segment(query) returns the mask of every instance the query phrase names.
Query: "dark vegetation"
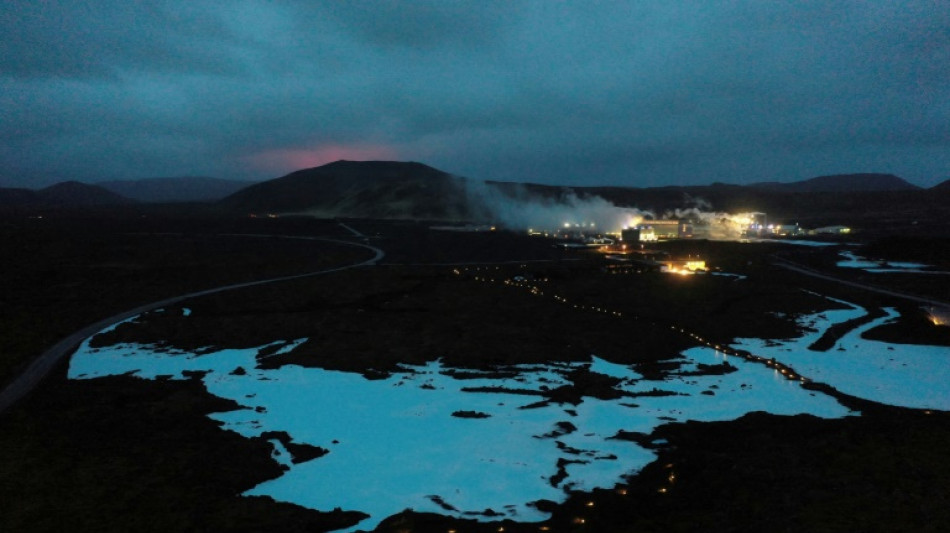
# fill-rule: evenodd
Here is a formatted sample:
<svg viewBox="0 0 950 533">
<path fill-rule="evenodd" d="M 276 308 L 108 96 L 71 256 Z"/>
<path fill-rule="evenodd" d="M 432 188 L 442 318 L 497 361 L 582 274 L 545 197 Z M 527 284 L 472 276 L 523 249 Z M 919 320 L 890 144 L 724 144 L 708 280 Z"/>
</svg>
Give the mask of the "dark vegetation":
<svg viewBox="0 0 950 533">
<path fill-rule="evenodd" d="M 281 339 L 310 338 L 290 354 L 263 359 L 261 365 L 299 364 L 380 373 L 397 364 L 444 358 L 448 364 L 487 370 L 510 362 L 585 360 L 592 354 L 658 374 L 678 371 L 677 353 L 695 342 L 662 326 L 679 324 L 721 343 L 735 336 L 783 336 L 797 333 L 788 315 L 838 306 L 801 288 L 875 308 L 899 304 L 907 316 L 870 333 L 886 340 L 911 339 L 926 331 L 933 341 L 950 345 L 950 335 L 927 322 L 915 305 L 781 270 L 771 264 L 769 256 L 789 249 L 781 245 L 698 242 L 664 244 L 672 253 L 699 253 L 713 265 L 748 278 L 604 273 L 599 259 L 552 248 L 544 241 L 501 232 L 457 233 L 430 231 L 426 223 L 349 220 L 349 224 L 387 251 L 387 265 L 193 299 L 189 319 L 158 313 L 96 341 L 141 340 L 182 347 L 255 346 Z M 405 512 L 385 520 L 380 531 L 537 531 L 541 525 L 556 531 L 937 531 L 950 521 L 950 461 L 944 455 L 950 443 L 947 415 L 861 403 L 862 416 L 838 420 L 751 414 L 732 422 L 667 424 L 641 440 L 656 447 L 660 459 L 614 489 L 574 495 L 566 504 L 537 503 L 554 514 L 545 524 L 480 523 Z M 146 381 L 127 376 L 68 382 L 65 361 L 28 397 L 0 416 L 0 531 L 322 531 L 355 521 L 358 516 L 338 511 L 319 512 L 239 494 L 281 472 L 265 439 L 247 439 L 222 430 L 204 415 L 232 406 L 203 392 L 196 377 L 183 381 Z M 14 252 L 0 256 L 2 349 L 7 376 L 60 337 L 98 319 L 143 303 L 195 289 L 349 263 L 365 258 L 360 251 L 308 241 L 226 236 L 231 233 L 315 235 L 357 239 L 333 221 L 233 217 L 172 207 L 146 209 L 126 207 L 106 212 L 47 212 L 41 221 L 16 213 L 0 220 L 3 249 Z M 570 402 L 610 393 L 609 377 L 578 371 L 569 387 L 537 400 Z M 298 461 L 319 460 L 321 449 L 294 446 L 285 435 L 270 435 L 284 443 Z M 829 269 L 829 250 L 798 250 L 795 260 Z M 502 283 L 516 275 L 544 289 L 545 297 L 532 295 L 528 287 Z M 927 290 L 929 281 L 904 281 L 907 290 Z M 467 263 L 459 266 L 416 266 L 425 263 Z M 592 308 L 621 311 L 622 318 Z"/>
</svg>

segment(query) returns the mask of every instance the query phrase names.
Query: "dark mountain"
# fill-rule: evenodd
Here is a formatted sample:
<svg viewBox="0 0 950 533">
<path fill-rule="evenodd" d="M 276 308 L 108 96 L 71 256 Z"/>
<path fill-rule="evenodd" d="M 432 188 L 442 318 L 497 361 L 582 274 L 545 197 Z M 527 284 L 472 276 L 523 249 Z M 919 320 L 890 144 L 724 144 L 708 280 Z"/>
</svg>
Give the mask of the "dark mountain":
<svg viewBox="0 0 950 533">
<path fill-rule="evenodd" d="M 134 203 L 129 199 L 100 187 L 73 181 L 62 182 L 39 190 L 33 190 L 13 188 L 0 188 L 0 205 L 7 206 L 42 207 L 81 207 L 115 205 Z"/>
<path fill-rule="evenodd" d="M 128 198 L 147 203 L 199 202 L 208 202 L 220 200 L 252 184 L 252 182 L 206 177 L 167 177 L 132 180 L 118 180 L 98 182 L 97 185 Z"/>
<path fill-rule="evenodd" d="M 950 191 L 950 178 L 944 181 L 933 186 L 928 190 L 937 191 Z"/>
<path fill-rule="evenodd" d="M 750 187 L 783 192 L 847 192 L 870 191 L 899 191 L 918 190 L 918 187 L 897 176 L 890 174 L 862 173 L 858 174 L 852 174 L 821 176 L 801 181 L 788 183 L 764 182 L 750 185 Z"/>
<path fill-rule="evenodd" d="M 22 206 L 35 205 L 41 203 L 40 198 L 36 191 L 22 188 L 0 188 L 0 206 Z"/>
<path fill-rule="evenodd" d="M 95 185 L 91 185 L 75 181 L 65 181 L 37 191 L 38 196 L 43 204 L 68 207 L 79 206 L 90 206 L 113 205 L 133 203 L 133 201 L 116 193 Z"/>
<path fill-rule="evenodd" d="M 324 217 L 343 216 L 353 217 L 435 219 L 466 219 L 470 214 L 465 193 L 465 180 L 420 163 L 410 162 L 370 161 L 362 162 L 339 161 L 322 166 L 297 171 L 282 177 L 253 185 L 231 195 L 220 202 L 222 206 L 247 212 L 292 213 L 310 214 Z"/>
</svg>

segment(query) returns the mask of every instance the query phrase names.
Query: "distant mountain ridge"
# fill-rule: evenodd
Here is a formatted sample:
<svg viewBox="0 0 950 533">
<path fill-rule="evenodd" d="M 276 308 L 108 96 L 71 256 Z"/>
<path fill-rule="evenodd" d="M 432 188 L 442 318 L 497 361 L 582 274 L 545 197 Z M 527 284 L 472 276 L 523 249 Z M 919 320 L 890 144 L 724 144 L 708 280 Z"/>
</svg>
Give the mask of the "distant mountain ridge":
<svg viewBox="0 0 950 533">
<path fill-rule="evenodd" d="M 658 216 L 678 216 L 676 210 L 695 207 L 707 212 L 767 212 L 771 220 L 808 223 L 816 227 L 851 220 L 880 221 L 886 213 L 896 213 L 902 218 L 911 218 L 923 210 L 950 213 L 950 186 L 945 191 L 921 189 L 896 176 L 885 174 L 861 174 L 826 176 L 789 184 L 734 185 L 719 183 L 704 186 L 624 187 L 571 187 L 505 182 L 484 182 L 451 175 L 420 163 L 385 161 L 339 161 L 319 167 L 305 169 L 248 187 L 222 200 L 218 206 L 245 213 L 303 214 L 321 217 L 335 217 L 477 221 L 497 221 L 500 213 L 531 210 L 539 206 L 569 206 L 589 201 L 648 211 Z"/>
<path fill-rule="evenodd" d="M 84 207 L 127 204 L 134 203 L 134 201 L 104 188 L 75 181 L 66 181 L 38 190 L 15 188 L 0 188 L 0 205 L 35 207 Z"/>
<path fill-rule="evenodd" d="M 765 182 L 755 183 L 747 186 L 764 189 L 787 192 L 841 192 L 864 191 L 896 191 L 917 190 L 921 188 L 895 175 L 874 173 L 860 173 L 856 174 L 849 174 L 821 176 L 801 181 L 785 183 L 775 182 Z"/>
<path fill-rule="evenodd" d="M 257 182 L 251 182 L 208 177 L 163 177 L 129 180 L 115 180 L 98 182 L 94 185 L 102 187 L 125 197 L 148 203 L 201 202 L 208 202 L 220 200 Z"/>
<path fill-rule="evenodd" d="M 111 187 L 129 187 L 132 195 L 153 202 L 212 202 L 211 189 L 244 186 L 216 202 L 215 206 L 239 213 L 304 214 L 319 217 L 462 220 L 493 220 L 499 202 L 508 204 L 504 209 L 522 209 L 526 201 L 560 205 L 576 199 L 599 197 L 617 206 L 651 211 L 661 216 L 683 208 L 698 207 L 704 210 L 732 212 L 765 211 L 779 219 L 803 220 L 808 218 L 835 221 L 848 213 L 897 210 L 909 217 L 921 209 L 944 210 L 943 204 L 950 204 L 950 180 L 925 190 L 891 174 L 856 174 L 824 176 L 793 183 L 763 183 L 743 185 L 717 183 L 702 186 L 624 187 L 570 187 L 520 183 L 485 182 L 455 176 L 421 163 L 388 161 L 339 161 L 318 167 L 299 170 L 278 178 L 253 184 L 212 178 L 162 178 L 130 182 L 104 182 Z M 67 181 L 44 189 L 0 188 L 0 206 L 53 207 L 77 207 L 130 204 L 133 200 L 99 186 Z"/>
</svg>

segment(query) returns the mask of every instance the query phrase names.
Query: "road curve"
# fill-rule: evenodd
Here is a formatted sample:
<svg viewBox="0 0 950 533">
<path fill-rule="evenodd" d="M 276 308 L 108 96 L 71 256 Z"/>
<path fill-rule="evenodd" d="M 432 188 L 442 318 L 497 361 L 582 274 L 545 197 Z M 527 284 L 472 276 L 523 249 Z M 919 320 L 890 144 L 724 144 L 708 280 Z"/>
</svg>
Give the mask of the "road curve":
<svg viewBox="0 0 950 533">
<path fill-rule="evenodd" d="M 36 387 L 40 382 L 62 358 L 72 353 L 84 340 L 109 326 L 153 309 L 169 306 L 187 299 L 248 287 L 315 276 L 365 266 L 375 265 L 386 254 L 381 249 L 365 244 L 335 239 L 318 237 L 246 234 L 233 236 L 260 237 L 272 237 L 320 241 L 364 248 L 374 252 L 374 257 L 358 263 L 300 274 L 234 284 L 194 292 L 169 298 L 143 305 L 99 321 L 69 335 L 41 354 L 16 378 L 0 392 L 0 414 Z"/>
</svg>

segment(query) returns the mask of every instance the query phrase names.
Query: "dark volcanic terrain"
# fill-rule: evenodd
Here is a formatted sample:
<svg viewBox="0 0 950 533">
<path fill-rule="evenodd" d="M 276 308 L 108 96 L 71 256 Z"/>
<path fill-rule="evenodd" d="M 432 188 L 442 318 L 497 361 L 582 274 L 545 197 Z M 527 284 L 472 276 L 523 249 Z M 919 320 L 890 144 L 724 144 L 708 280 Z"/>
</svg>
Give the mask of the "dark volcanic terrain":
<svg viewBox="0 0 950 533">
<path fill-rule="evenodd" d="M 367 259 L 367 251 L 293 237 L 323 237 L 370 244 L 386 251 L 381 265 L 200 297 L 100 337 L 94 342 L 142 341 L 189 349 L 254 346 L 274 340 L 307 337 L 309 342 L 260 364 L 345 369 L 378 378 L 399 363 L 419 363 L 440 358 L 461 368 L 484 369 L 515 362 L 587 361 L 592 354 L 636 368 L 642 374 L 669 372 L 681 363 L 679 352 L 698 343 L 668 326 L 677 325 L 719 344 L 744 336 L 783 337 L 799 333 L 793 314 L 833 309 L 838 305 L 814 293 L 835 297 L 875 310 L 897 306 L 902 318 L 870 331 L 867 336 L 893 342 L 950 345 L 950 327 L 933 325 L 919 304 L 779 268 L 777 260 L 789 261 L 857 283 L 882 285 L 920 296 L 949 300 L 948 286 L 943 276 L 879 275 L 835 268 L 838 247 L 812 248 L 773 243 L 678 241 L 656 245 L 672 254 L 699 254 L 714 268 L 746 277 L 670 276 L 655 272 L 609 274 L 599 253 L 551 247 L 551 241 L 506 231 L 441 231 L 421 220 L 270 218 L 211 207 L 123 205 L 96 209 L 14 209 L 0 213 L 0 382 L 8 382 L 36 356 L 68 334 L 98 320 L 140 305 L 198 289 L 348 265 Z M 939 531 L 950 519 L 949 417 L 945 412 L 895 408 L 838 394 L 839 400 L 862 414 L 835 420 L 752 413 L 727 423 L 670 422 L 649 435 L 622 434 L 618 438 L 668 443 L 655 449 L 660 459 L 609 489 L 575 493 L 564 504 L 540 503 L 553 517 L 542 523 L 481 523 L 407 511 L 385 519 L 378 531 L 634 531 Z M 0 531 L 327 531 L 355 522 L 360 516 L 340 510 L 315 511 L 240 493 L 281 473 L 264 438 L 246 439 L 223 430 L 205 414 L 232 407 L 201 389 L 198 374 L 185 381 L 148 381 L 129 376 L 67 381 L 65 359 L 30 395 L 0 414 Z M 880 260 L 917 260 L 950 269 L 950 247 L 940 229 L 947 206 L 911 191 L 846 195 L 819 205 L 869 224 L 846 249 Z M 412 205 L 395 203 L 398 193 L 443 195 L 457 179 L 421 168 L 429 181 L 394 173 L 394 187 L 368 185 L 367 198 L 386 198 L 390 216 L 402 217 Z M 722 185 L 704 189 L 708 197 L 727 202 L 804 202 L 807 197 Z M 537 400 L 567 402 L 605 394 L 603 379 L 577 372 L 570 386 Z M 664 190 L 595 190 L 634 202 L 682 200 L 683 188 Z M 504 282 L 526 278 L 580 307 L 532 293 L 526 286 Z M 912 239 L 887 225 L 870 225 L 874 215 L 915 230 Z M 293 179 L 321 181 L 322 174 L 304 172 Z M 342 196 L 352 194 L 341 181 L 334 188 Z M 188 321 L 180 320 L 182 306 L 193 311 Z M 623 318 L 594 309 L 622 311 Z M 542 189 L 553 198 L 560 190 Z"/>
</svg>

